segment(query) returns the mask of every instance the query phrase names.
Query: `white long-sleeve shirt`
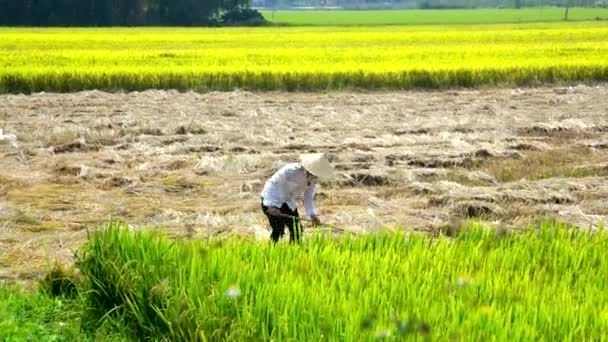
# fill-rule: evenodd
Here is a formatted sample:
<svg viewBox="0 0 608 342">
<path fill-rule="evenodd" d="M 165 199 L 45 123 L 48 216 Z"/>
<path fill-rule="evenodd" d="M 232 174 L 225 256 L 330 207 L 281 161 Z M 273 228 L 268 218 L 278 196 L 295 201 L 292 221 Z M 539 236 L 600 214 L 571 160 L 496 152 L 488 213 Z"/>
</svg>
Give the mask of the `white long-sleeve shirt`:
<svg viewBox="0 0 608 342">
<path fill-rule="evenodd" d="M 284 166 L 275 173 L 266 183 L 261 194 L 264 206 L 273 206 L 279 208 L 285 203 L 293 210 L 297 210 L 296 196 L 304 192 L 304 202 L 306 214 L 310 217 L 316 216 L 316 212 L 313 200 L 316 189 L 316 178 L 312 177 L 307 177 L 307 173 L 303 166 L 299 163 L 291 163 Z"/>
</svg>

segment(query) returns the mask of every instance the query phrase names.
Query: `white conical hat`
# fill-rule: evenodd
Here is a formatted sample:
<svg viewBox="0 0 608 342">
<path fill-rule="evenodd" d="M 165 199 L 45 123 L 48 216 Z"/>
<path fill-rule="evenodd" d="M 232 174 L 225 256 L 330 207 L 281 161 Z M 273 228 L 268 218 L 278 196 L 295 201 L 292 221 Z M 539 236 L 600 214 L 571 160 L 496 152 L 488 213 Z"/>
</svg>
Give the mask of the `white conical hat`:
<svg viewBox="0 0 608 342">
<path fill-rule="evenodd" d="M 313 175 L 319 178 L 325 178 L 325 179 L 334 177 L 334 171 L 329 161 L 324 153 L 319 153 L 315 154 L 304 154 L 300 155 L 300 160 L 303 167 L 309 172 Z"/>
</svg>

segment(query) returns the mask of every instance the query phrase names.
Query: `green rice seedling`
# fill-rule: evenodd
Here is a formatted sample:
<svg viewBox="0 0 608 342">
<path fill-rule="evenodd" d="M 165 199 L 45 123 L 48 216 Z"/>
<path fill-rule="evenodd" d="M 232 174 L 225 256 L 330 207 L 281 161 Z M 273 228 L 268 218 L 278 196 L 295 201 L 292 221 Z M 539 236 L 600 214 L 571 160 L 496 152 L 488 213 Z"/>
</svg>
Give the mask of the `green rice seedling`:
<svg viewBox="0 0 608 342">
<path fill-rule="evenodd" d="M 334 239 L 318 234 L 310 236 L 300 246 L 243 240 L 176 242 L 147 231 L 131 232 L 118 223 L 112 223 L 92 236 L 78 257 L 78 265 L 91 284 L 87 299 L 95 317 L 122 317 L 123 322 L 129 322 L 136 338 L 183 340 L 303 340 L 360 341 L 386 337 L 443 340 L 456 336 L 464 340 L 601 340 L 608 331 L 608 298 L 604 274 L 608 269 L 608 261 L 603 255 L 608 245 L 608 234 L 604 231 L 581 231 L 553 222 L 546 222 L 515 234 L 499 235 L 479 223 L 471 222 L 454 238 L 390 232 L 381 232 L 363 236 L 344 236 Z"/>
</svg>

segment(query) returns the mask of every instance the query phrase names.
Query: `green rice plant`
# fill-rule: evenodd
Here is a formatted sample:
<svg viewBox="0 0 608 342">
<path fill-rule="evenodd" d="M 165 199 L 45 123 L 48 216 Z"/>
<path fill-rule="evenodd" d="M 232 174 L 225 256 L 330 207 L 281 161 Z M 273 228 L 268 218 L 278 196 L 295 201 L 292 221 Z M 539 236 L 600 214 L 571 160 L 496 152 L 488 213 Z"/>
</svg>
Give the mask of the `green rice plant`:
<svg viewBox="0 0 608 342">
<path fill-rule="evenodd" d="M 608 242 L 606 231 L 579 231 L 554 222 L 546 222 L 519 233 L 501 234 L 472 221 L 456 238 L 381 231 L 364 236 L 345 236 L 334 239 L 318 233 L 308 236 L 301 245 L 272 244 L 241 239 L 201 241 L 175 241 L 148 231 L 131 232 L 120 223 L 113 223 L 94 233 L 78 256 L 78 266 L 90 282 L 87 300 L 93 318 L 119 317 L 130 326 L 136 339 L 202 340 L 297 340 L 362 341 L 386 337 L 440 340 L 603 340 L 608 332 L 608 297 L 606 293 L 608 262 L 604 255 Z"/>
<path fill-rule="evenodd" d="M 0 92 L 25 93 L 44 91 L 70 92 L 89 89 L 138 91 L 148 89 L 172 89 L 201 91 L 234 89 L 308 91 L 335 89 L 397 89 L 428 88 L 433 89 L 506 85 L 511 86 L 538 85 L 549 83 L 600 82 L 608 80 L 608 24 L 584 22 L 580 23 L 538 24 L 365 27 L 320 27 L 192 29 L 174 28 L 48 29 L 0 28 Z"/>
</svg>

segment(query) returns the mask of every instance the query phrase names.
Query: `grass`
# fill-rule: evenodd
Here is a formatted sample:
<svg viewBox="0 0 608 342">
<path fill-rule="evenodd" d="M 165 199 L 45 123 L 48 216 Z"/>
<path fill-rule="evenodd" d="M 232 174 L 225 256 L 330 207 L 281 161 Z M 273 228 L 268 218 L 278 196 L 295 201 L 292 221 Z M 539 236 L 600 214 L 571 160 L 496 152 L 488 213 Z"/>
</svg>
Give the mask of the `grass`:
<svg viewBox="0 0 608 342">
<path fill-rule="evenodd" d="M 266 10 L 261 12 L 265 18 L 275 24 L 305 26 L 303 25 L 320 26 L 359 26 L 382 25 L 416 25 L 481 24 L 516 23 L 533 22 L 548 22 L 563 21 L 565 8 L 549 8 L 499 9 L 461 9 L 439 10 L 310 10 L 282 10 L 276 11 Z M 569 21 L 608 20 L 608 8 L 570 8 L 569 13 Z"/>
<path fill-rule="evenodd" d="M 608 243 L 606 231 L 588 232 L 573 230 L 558 223 L 546 223 L 521 233 L 503 235 L 472 222 L 454 238 L 385 232 L 356 237 L 345 236 L 336 240 L 317 235 L 309 237 L 302 245 L 276 245 L 239 239 L 179 242 L 145 231 L 133 232 L 114 222 L 105 229 L 94 234 L 79 255 L 78 266 L 90 285 L 86 297 L 89 319 L 111 319 L 129 322 L 125 327 L 134 339 L 205 340 L 320 340 L 361 341 L 385 337 L 442 340 L 602 340 L 608 331 L 608 296 L 605 291 L 608 260 L 604 256 Z"/>
<path fill-rule="evenodd" d="M 42 292 L 28 293 L 13 287 L 6 285 L 0 287 L 0 340 L 5 341 L 79 341 L 83 339 L 80 329 L 80 319 L 82 310 L 77 301 L 67 300 L 60 298 L 54 298 Z"/>
<path fill-rule="evenodd" d="M 608 25 L 604 23 L 575 23 L 486 25 L 349 27 L 226 28 L 222 29 L 144 28 L 66 29 L 0 28 L 0 93 L 49 91 L 68 92 L 86 89 L 123 90 L 165 89 L 222 90 L 243 89 L 260 90 L 391 89 L 472 87 L 503 85 L 531 85 L 566 82 L 592 82 L 608 80 Z"/>
<path fill-rule="evenodd" d="M 26 291 L 16 286 L 0 284 L 0 340 L 7 342 L 34 341 L 47 341 L 51 342 L 64 341 L 131 341 L 124 325 L 120 321 L 105 320 L 101 325 L 87 320 L 84 297 L 68 298 L 60 296 L 54 296 L 40 290 L 30 290 Z"/>
<path fill-rule="evenodd" d="M 12 284 L 0 282 L 0 340 L 7 341 L 129 341 L 128 333 L 123 323 L 117 320 L 106 319 L 101 324 L 91 321 L 87 315 L 86 298 L 86 284 L 73 267 L 56 263 L 44 279 L 37 284 L 39 288 L 29 287 L 25 289 Z"/>
</svg>

